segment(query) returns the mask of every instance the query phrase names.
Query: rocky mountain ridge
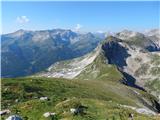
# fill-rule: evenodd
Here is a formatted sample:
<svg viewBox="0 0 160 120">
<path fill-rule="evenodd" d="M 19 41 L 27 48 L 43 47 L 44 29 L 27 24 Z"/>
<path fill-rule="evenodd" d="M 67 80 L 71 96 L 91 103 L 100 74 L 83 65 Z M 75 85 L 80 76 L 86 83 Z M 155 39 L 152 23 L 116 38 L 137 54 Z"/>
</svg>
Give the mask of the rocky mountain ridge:
<svg viewBox="0 0 160 120">
<path fill-rule="evenodd" d="M 100 45 L 91 53 L 82 57 L 78 58 L 74 60 L 64 61 L 60 62 L 49 67 L 49 68 L 46 72 L 38 74 L 38 76 L 49 77 L 56 77 L 69 78 L 71 79 L 76 78 L 80 79 L 78 78 L 88 79 L 87 76 L 93 76 L 89 78 L 92 79 L 98 79 L 99 75 L 102 74 L 101 70 L 102 71 L 105 71 L 106 68 L 108 68 L 110 64 L 115 65 L 122 75 L 121 74 L 121 78 L 125 78 L 123 82 L 128 85 L 139 89 L 146 90 L 150 92 L 155 96 L 160 99 L 160 88 L 159 90 L 160 80 L 160 65 L 160 52 L 159 47 L 157 43 L 157 40 L 159 43 L 160 39 L 152 40 L 149 35 L 147 36 L 141 33 L 134 32 L 125 30 L 120 33 L 118 33 L 114 36 L 108 36 L 105 41 L 103 41 L 101 45 Z M 100 68 L 96 69 L 97 65 L 92 64 L 97 60 L 95 59 L 101 59 L 101 61 L 96 64 L 100 64 L 104 61 L 105 65 L 106 63 L 106 67 L 102 70 Z M 111 75 L 107 75 L 110 70 L 111 72 L 111 69 L 107 69 L 107 73 L 103 72 L 103 79 L 107 79 L 107 76 L 109 79 Z M 77 65 L 80 71 L 76 71 L 76 67 L 71 65 Z M 156 36 L 157 36 L 158 39 L 157 33 L 156 31 L 154 35 L 152 32 L 152 36 Z M 84 62 L 82 61 L 87 60 L 81 65 L 77 63 L 79 63 Z M 89 61 L 88 64 L 83 64 Z M 99 67 L 105 66 L 104 64 Z M 90 60 L 91 58 L 95 58 L 91 60 L 91 62 Z M 72 76 L 72 73 L 74 73 L 74 76 Z"/>
</svg>

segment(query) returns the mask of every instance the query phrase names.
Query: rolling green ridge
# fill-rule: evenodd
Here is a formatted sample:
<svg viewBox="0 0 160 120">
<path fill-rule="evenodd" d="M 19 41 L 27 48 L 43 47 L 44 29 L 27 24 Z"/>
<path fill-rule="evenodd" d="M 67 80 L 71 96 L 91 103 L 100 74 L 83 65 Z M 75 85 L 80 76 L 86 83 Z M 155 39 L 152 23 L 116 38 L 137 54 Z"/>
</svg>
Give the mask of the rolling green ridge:
<svg viewBox="0 0 160 120">
<path fill-rule="evenodd" d="M 128 105 L 136 107 L 140 107 L 141 106 L 137 95 L 132 93 L 132 88 L 122 85 L 116 82 L 107 81 L 74 80 L 58 79 L 54 78 L 50 79 L 48 78 L 17 78 L 13 79 L 10 78 L 6 79 L 2 79 L 2 110 L 7 108 L 11 110 L 11 114 L 17 114 L 21 116 L 27 120 L 48 120 L 52 118 L 46 118 L 42 116 L 46 112 L 56 112 L 57 118 L 59 120 L 118 120 L 128 120 L 129 113 L 133 113 L 135 117 L 135 120 L 157 120 L 155 118 L 140 114 L 128 108 L 121 107 L 120 105 Z M 83 105 L 87 107 L 84 115 L 72 115 L 69 110 L 77 105 Z M 47 101 L 42 101 L 38 99 L 43 96 L 46 96 L 51 100 Z M 148 94 L 142 91 L 136 90 L 138 92 L 142 93 L 150 99 L 154 99 Z M 8 116 L 9 115 L 2 116 L 2 120 Z"/>
<path fill-rule="evenodd" d="M 104 55 L 103 51 L 101 50 L 99 54 L 93 62 L 85 68 L 85 70 L 80 73 L 76 78 L 78 79 L 89 80 L 107 80 L 116 81 L 116 82 L 122 79 L 123 76 L 122 75 L 117 69 L 116 66 L 109 64 L 107 64 L 107 60 Z"/>
</svg>

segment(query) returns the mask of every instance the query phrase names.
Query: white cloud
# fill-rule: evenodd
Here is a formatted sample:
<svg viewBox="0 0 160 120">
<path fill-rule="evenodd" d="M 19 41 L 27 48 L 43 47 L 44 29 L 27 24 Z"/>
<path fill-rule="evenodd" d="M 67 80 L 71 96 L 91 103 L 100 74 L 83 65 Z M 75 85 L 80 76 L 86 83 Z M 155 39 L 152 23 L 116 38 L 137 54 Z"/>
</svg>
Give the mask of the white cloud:
<svg viewBox="0 0 160 120">
<path fill-rule="evenodd" d="M 83 26 L 81 24 L 77 24 L 75 28 L 76 31 L 79 31 Z"/>
<path fill-rule="evenodd" d="M 18 16 L 16 20 L 17 22 L 21 24 L 28 23 L 30 20 L 25 16 Z"/>
<path fill-rule="evenodd" d="M 100 30 L 98 30 L 97 33 L 104 33 L 104 31 Z"/>
</svg>

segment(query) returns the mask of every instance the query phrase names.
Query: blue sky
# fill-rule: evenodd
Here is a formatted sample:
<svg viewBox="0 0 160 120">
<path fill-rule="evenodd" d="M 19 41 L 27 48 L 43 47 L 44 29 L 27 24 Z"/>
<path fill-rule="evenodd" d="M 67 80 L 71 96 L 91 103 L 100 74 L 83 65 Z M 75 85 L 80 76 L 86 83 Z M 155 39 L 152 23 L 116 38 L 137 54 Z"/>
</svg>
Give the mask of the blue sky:
<svg viewBox="0 0 160 120">
<path fill-rule="evenodd" d="M 119 31 L 123 29 L 129 29 L 138 31 L 142 31 L 148 29 L 157 28 L 159 27 L 160 11 L 160 2 L 126 2 L 70 2 L 32 2 L 20 2 L 2 2 L 2 33 L 9 33 L 18 30 L 18 29 L 35 30 L 52 29 L 57 28 L 70 29 L 80 31 L 88 31 L 92 32 L 101 31 Z"/>
</svg>

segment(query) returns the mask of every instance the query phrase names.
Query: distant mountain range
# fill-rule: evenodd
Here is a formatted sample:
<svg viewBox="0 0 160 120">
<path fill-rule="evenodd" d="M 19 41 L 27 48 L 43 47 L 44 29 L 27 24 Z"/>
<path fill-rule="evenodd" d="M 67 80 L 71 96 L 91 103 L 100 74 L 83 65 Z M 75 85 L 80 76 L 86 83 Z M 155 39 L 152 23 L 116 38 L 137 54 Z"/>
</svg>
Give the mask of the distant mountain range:
<svg viewBox="0 0 160 120">
<path fill-rule="evenodd" d="M 31 31 L 19 30 L 13 33 L 2 35 L 1 38 L 2 49 L 1 53 L 2 57 L 2 74 L 1 72 L 2 77 L 16 77 L 30 75 L 37 72 L 44 70 L 52 64 L 58 61 L 69 59 L 81 56 L 93 50 L 97 45 L 100 41 L 104 39 L 104 35 L 102 34 L 82 33 L 84 34 L 74 32 L 70 30 L 56 29 L 52 29 L 54 30 Z"/>
</svg>

